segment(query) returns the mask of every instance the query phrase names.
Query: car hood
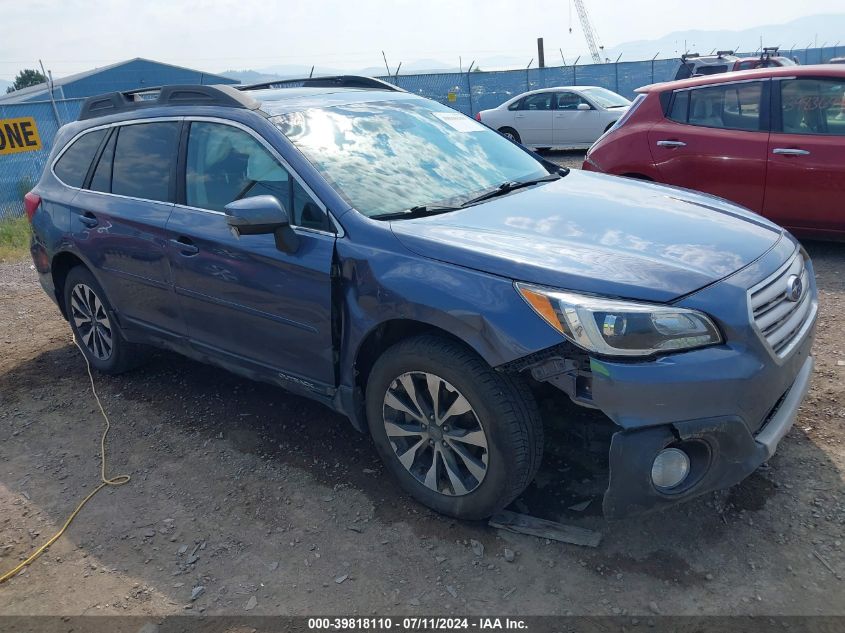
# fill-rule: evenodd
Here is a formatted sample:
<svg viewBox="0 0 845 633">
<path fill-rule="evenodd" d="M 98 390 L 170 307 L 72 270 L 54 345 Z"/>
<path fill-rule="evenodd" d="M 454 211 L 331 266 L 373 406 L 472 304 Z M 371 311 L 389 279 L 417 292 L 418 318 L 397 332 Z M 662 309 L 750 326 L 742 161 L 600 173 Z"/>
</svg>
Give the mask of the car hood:
<svg viewBox="0 0 845 633">
<path fill-rule="evenodd" d="M 391 222 L 392 231 L 404 246 L 422 256 L 518 280 L 557 288 L 647 301 L 668 302 L 724 278 L 757 259 L 778 241 L 783 231 L 778 226 L 749 211 L 715 197 L 686 190 L 600 174 L 573 171 L 560 180 L 536 186 L 457 211 L 429 217 Z"/>
</svg>

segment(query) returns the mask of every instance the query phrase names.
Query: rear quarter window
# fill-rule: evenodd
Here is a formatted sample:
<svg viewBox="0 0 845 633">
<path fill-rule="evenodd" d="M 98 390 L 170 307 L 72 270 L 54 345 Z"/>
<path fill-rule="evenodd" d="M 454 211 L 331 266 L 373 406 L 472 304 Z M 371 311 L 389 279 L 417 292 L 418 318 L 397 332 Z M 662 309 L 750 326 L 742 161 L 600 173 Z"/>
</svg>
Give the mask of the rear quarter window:
<svg viewBox="0 0 845 633">
<path fill-rule="evenodd" d="M 671 103 L 671 106 L 667 116 L 671 120 L 683 123 L 686 123 L 688 118 L 689 96 L 690 95 L 689 91 L 681 91 L 674 93 Z"/>
<path fill-rule="evenodd" d="M 97 130 L 85 134 L 72 143 L 64 152 L 54 167 L 55 175 L 64 183 L 72 187 L 81 188 L 84 182 L 92 161 L 102 141 L 106 134 L 107 130 Z"/>
</svg>

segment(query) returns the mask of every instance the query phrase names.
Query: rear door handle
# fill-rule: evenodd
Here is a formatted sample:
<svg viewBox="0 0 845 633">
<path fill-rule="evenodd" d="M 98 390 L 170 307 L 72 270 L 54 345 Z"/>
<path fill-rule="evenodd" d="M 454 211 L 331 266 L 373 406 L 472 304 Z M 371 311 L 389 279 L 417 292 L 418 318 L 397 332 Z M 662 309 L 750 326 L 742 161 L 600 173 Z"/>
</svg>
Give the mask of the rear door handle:
<svg viewBox="0 0 845 633">
<path fill-rule="evenodd" d="M 807 150 L 792 148 L 776 148 L 771 152 L 775 155 L 794 156 L 803 156 L 811 154 Z"/>
<path fill-rule="evenodd" d="M 686 143 L 681 141 L 673 140 L 660 140 L 656 142 L 656 146 L 663 147 L 672 148 L 685 147 Z"/>
<path fill-rule="evenodd" d="M 194 245 L 190 239 L 185 237 L 179 237 L 181 238 L 169 240 L 170 244 L 179 250 L 182 255 L 189 256 L 197 254 L 199 251 L 198 247 Z"/>
<path fill-rule="evenodd" d="M 79 221 L 86 226 L 90 228 L 97 226 L 99 222 L 97 218 L 90 212 L 86 212 L 79 216 Z"/>
</svg>

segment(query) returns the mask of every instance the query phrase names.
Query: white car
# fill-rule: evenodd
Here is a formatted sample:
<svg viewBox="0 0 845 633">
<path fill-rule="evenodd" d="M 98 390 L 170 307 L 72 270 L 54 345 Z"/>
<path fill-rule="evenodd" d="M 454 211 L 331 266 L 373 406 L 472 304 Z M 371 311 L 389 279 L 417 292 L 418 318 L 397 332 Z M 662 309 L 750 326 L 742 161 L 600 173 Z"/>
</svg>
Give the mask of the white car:
<svg viewBox="0 0 845 633">
<path fill-rule="evenodd" d="M 514 97 L 496 108 L 481 111 L 476 115 L 476 119 L 511 139 L 533 149 L 561 148 L 572 149 L 587 149 L 627 111 L 631 104 L 629 100 L 605 88 L 594 86 L 563 86 L 530 91 Z"/>
</svg>

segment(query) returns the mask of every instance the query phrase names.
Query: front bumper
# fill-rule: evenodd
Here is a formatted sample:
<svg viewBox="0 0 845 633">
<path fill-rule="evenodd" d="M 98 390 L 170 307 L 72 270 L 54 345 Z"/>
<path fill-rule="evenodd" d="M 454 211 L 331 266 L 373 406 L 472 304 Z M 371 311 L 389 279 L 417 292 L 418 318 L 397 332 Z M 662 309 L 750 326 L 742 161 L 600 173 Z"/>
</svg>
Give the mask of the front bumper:
<svg viewBox="0 0 845 633">
<path fill-rule="evenodd" d="M 623 430 L 613 436 L 610 449 L 610 481 L 602 503 L 606 518 L 619 518 L 671 505 L 701 494 L 735 485 L 749 475 L 773 455 L 780 441 L 793 425 L 800 405 L 808 391 L 814 364 L 813 356 L 806 356 L 793 383 L 778 401 L 761 428 L 754 434 L 742 419 L 734 416 L 684 421 L 656 427 Z M 678 493 L 663 493 L 654 488 L 651 479 L 651 466 L 657 454 L 669 444 L 697 443 L 707 448 L 707 459 L 694 465 L 688 478 L 691 484 Z"/>
<path fill-rule="evenodd" d="M 590 358 L 588 402 L 602 411 L 621 429 L 613 435 L 609 452 L 610 479 L 603 503 L 606 517 L 615 518 L 670 505 L 707 492 L 736 485 L 770 457 L 795 420 L 799 406 L 807 392 L 813 368 L 812 350 L 817 314 L 817 297 L 811 261 L 806 260 L 811 305 L 791 347 L 778 356 L 757 327 L 751 312 L 750 294 L 764 280 L 781 280 L 785 262 L 791 262 L 798 251 L 791 240 L 784 240 L 750 267 L 679 302 L 679 304 L 715 316 L 726 340 L 723 344 L 640 362 Z M 651 469 L 657 453 L 670 446 L 689 449 L 691 472 L 681 485 L 670 491 L 657 490 L 651 479 Z"/>
</svg>

